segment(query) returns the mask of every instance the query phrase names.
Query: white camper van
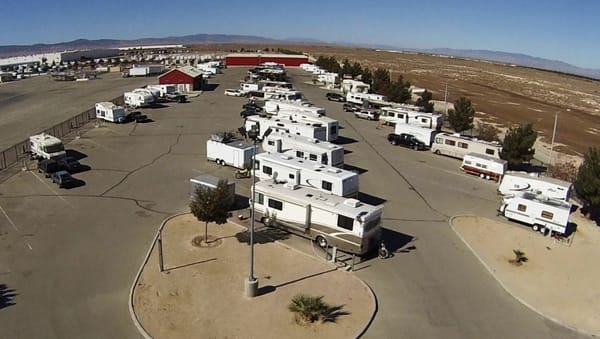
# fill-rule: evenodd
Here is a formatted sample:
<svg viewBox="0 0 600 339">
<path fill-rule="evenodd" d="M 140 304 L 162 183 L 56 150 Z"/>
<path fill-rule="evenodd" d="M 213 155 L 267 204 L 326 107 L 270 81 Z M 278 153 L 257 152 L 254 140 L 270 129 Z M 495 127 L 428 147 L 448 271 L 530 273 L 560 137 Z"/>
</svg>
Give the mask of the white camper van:
<svg viewBox="0 0 600 339">
<path fill-rule="evenodd" d="M 252 164 L 252 158 L 256 151 L 257 146 L 237 140 L 227 141 L 214 135 L 206 142 L 207 154 L 207 159 L 215 162 L 223 166 L 226 165 L 241 169 L 247 168 L 251 168 Z"/>
<path fill-rule="evenodd" d="M 572 190 L 572 184 L 562 180 L 540 176 L 536 173 L 516 172 L 509 172 L 504 175 L 498 188 L 498 192 L 503 195 L 512 194 L 519 192 L 531 192 L 537 194 L 546 196 L 552 199 L 557 199 L 567 201 L 570 197 Z"/>
<path fill-rule="evenodd" d="M 256 183 L 253 197 L 256 214 L 254 218 L 268 226 L 277 227 L 313 240 L 320 247 L 334 246 L 345 252 L 363 255 L 376 248 L 379 242 L 381 233 L 381 220 L 383 212 L 383 206 L 374 206 L 363 203 L 355 199 L 351 199 L 330 195 L 324 195 L 319 191 L 311 188 L 299 186 L 275 184 L 270 181 L 263 181 Z"/>
<path fill-rule="evenodd" d="M 398 135 L 403 134 L 409 134 L 414 136 L 418 140 L 424 143 L 426 147 L 430 147 L 432 145 L 434 138 L 439 131 L 430 128 L 405 124 L 396 124 L 394 128 L 394 134 Z"/>
<path fill-rule="evenodd" d="M 474 153 L 470 153 L 465 155 L 462 162 L 461 169 L 466 173 L 472 174 L 488 180 L 493 180 L 497 182 L 502 178 L 507 169 L 508 164 L 506 160 L 499 159 L 485 155 Z"/>
<path fill-rule="evenodd" d="M 568 225 L 571 208 L 571 204 L 562 200 L 550 199 L 546 197 L 527 192 L 520 192 L 516 194 L 504 196 L 502 203 L 499 209 L 499 213 L 509 219 L 525 223 L 532 226 L 532 229 L 550 235 L 552 231 L 561 234 L 565 233 Z"/>
<path fill-rule="evenodd" d="M 431 146 L 431 151 L 439 155 L 445 155 L 461 159 L 468 153 L 475 153 L 482 154 L 500 159 L 501 145 L 497 142 L 489 142 L 466 136 L 462 136 L 458 134 L 440 133 L 435 136 L 434 142 Z"/>
<path fill-rule="evenodd" d="M 424 127 L 432 129 L 440 130 L 442 126 L 443 120 L 441 115 L 432 113 L 428 113 L 405 109 L 401 108 L 383 107 L 379 120 L 384 124 L 392 125 L 399 124 L 406 124 Z"/>
<path fill-rule="evenodd" d="M 124 107 L 118 106 L 111 102 L 101 102 L 95 104 L 96 118 L 99 119 L 115 123 L 122 123 L 126 121 L 126 113 Z"/>
<path fill-rule="evenodd" d="M 263 139 L 262 146 L 263 150 L 270 153 L 281 153 L 331 166 L 336 167 L 343 167 L 344 161 L 344 147 L 328 142 L 282 132 L 273 132 Z"/>
<path fill-rule="evenodd" d="M 65 156 L 66 152 L 63 144 L 61 140 L 49 134 L 43 133 L 42 134 L 34 135 L 29 137 L 30 144 L 31 154 L 33 158 L 43 159 L 58 158 Z"/>
<path fill-rule="evenodd" d="M 359 177 L 357 173 L 330 166 L 323 165 L 312 161 L 308 161 L 287 155 L 278 153 L 260 153 L 255 158 L 255 164 L 256 168 L 255 175 L 262 180 L 270 180 L 280 183 L 288 183 L 291 185 L 301 185 L 314 188 L 325 193 L 346 197 L 357 196 L 359 189 Z"/>
<path fill-rule="evenodd" d="M 282 119 L 271 117 L 250 116 L 246 118 L 245 125 L 245 130 L 250 130 L 254 126 L 258 126 L 259 135 L 263 137 L 265 133 L 269 128 L 273 131 L 281 131 L 287 133 L 325 141 L 327 140 L 327 131 L 326 127 L 319 123 L 309 122 L 300 122 L 287 119 Z"/>
<path fill-rule="evenodd" d="M 149 91 L 145 92 L 138 92 L 132 91 L 134 92 L 124 92 L 124 99 L 125 105 L 131 107 L 136 108 L 147 107 L 151 105 L 155 102 L 155 98 Z"/>
</svg>

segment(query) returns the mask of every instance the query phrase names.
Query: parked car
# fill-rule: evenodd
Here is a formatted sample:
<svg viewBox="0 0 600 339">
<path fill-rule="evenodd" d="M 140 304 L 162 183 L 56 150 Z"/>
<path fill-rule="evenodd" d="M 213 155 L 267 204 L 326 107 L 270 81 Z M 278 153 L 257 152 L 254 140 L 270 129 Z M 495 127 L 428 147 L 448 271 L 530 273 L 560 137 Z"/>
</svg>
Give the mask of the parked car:
<svg viewBox="0 0 600 339">
<path fill-rule="evenodd" d="M 148 116 L 141 113 L 143 112 L 137 111 L 135 111 L 130 113 L 126 115 L 126 121 L 136 122 L 137 123 L 141 123 L 148 122 L 149 120 Z"/>
<path fill-rule="evenodd" d="M 331 92 L 326 94 L 327 99 L 330 101 L 344 102 L 346 101 L 344 96 L 343 95 L 338 93 L 333 93 Z"/>
<path fill-rule="evenodd" d="M 46 178 L 50 177 L 51 174 L 61 170 L 61 168 L 57 161 L 54 159 L 44 159 L 46 160 L 41 160 L 38 164 L 38 172 L 40 173 L 44 173 L 44 174 Z"/>
<path fill-rule="evenodd" d="M 75 179 L 73 178 L 69 172 L 62 170 L 51 174 L 51 178 L 52 182 L 57 184 L 60 188 L 65 188 L 70 186 L 74 184 L 75 183 Z"/>
<path fill-rule="evenodd" d="M 165 99 L 167 99 L 169 101 L 180 103 L 184 103 L 187 101 L 187 97 L 186 95 L 176 92 L 174 93 L 169 93 L 165 94 Z"/>
<path fill-rule="evenodd" d="M 246 110 L 252 110 L 257 112 L 261 112 L 263 109 L 264 108 L 257 103 L 252 101 L 253 102 L 244 103 L 246 104 L 242 105 L 242 108 Z"/>
<path fill-rule="evenodd" d="M 408 148 L 412 148 L 415 150 L 425 150 L 425 144 L 421 141 L 416 139 L 416 137 L 410 134 L 403 133 L 399 134 L 390 133 L 387 138 L 390 143 L 394 145 L 400 145 Z"/>
<path fill-rule="evenodd" d="M 361 111 L 361 107 L 355 105 L 350 103 L 345 103 L 343 106 L 343 110 L 346 112 L 357 112 Z"/>
<path fill-rule="evenodd" d="M 224 92 L 225 95 L 232 96 L 241 97 L 239 96 L 244 96 L 244 93 L 242 92 L 238 89 L 226 89 Z"/>
<path fill-rule="evenodd" d="M 246 109 L 240 112 L 240 116 L 243 118 L 254 115 L 258 115 L 258 111 L 251 109 Z"/>
<path fill-rule="evenodd" d="M 361 118 L 369 120 L 379 120 L 379 117 L 380 113 L 376 111 L 368 110 L 362 110 L 354 113 L 355 117 L 357 118 Z"/>
<path fill-rule="evenodd" d="M 60 158 L 57 161 L 57 163 L 62 171 L 63 170 L 70 172 L 68 173 L 75 173 L 81 170 L 81 165 L 77 159 L 71 156 L 67 156 Z"/>
</svg>

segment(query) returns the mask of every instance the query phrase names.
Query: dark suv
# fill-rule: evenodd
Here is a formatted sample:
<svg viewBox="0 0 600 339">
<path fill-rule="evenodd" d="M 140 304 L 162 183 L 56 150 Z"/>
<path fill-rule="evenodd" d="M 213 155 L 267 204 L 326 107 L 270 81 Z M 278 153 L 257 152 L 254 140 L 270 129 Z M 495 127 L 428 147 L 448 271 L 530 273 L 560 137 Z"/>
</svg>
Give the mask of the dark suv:
<svg viewBox="0 0 600 339">
<path fill-rule="evenodd" d="M 77 159 L 71 156 L 67 156 L 60 158 L 57 160 L 58 166 L 59 164 L 60 169 L 67 171 L 70 173 L 75 173 L 80 171 L 81 169 L 81 165 Z"/>
<path fill-rule="evenodd" d="M 415 150 L 425 150 L 425 144 L 421 141 L 416 139 L 413 135 L 404 133 L 398 135 L 393 133 L 390 133 L 387 138 L 390 143 L 394 145 L 400 145 L 408 148 L 412 148 Z"/>
<path fill-rule="evenodd" d="M 40 173 L 44 173 L 45 177 L 48 178 L 53 173 L 61 170 L 62 169 L 58 162 L 54 159 L 43 159 L 45 160 L 41 160 L 38 164 L 38 172 Z"/>
<path fill-rule="evenodd" d="M 326 96 L 329 101 L 345 102 L 345 97 L 342 95 L 338 93 L 327 93 Z"/>
<path fill-rule="evenodd" d="M 75 180 L 68 171 L 59 171 L 52 174 L 51 177 L 52 182 L 57 184 L 60 188 L 67 188 L 72 186 L 75 185 Z"/>
</svg>

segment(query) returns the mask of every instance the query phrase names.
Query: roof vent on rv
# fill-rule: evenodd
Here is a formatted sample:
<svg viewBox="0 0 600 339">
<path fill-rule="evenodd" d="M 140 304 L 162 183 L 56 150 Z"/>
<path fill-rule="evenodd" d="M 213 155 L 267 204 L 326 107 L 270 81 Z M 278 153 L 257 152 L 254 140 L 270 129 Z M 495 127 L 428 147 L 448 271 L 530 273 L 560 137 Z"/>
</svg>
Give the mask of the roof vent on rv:
<svg viewBox="0 0 600 339">
<path fill-rule="evenodd" d="M 359 200 L 351 198 L 344 200 L 344 205 L 346 205 L 355 208 L 360 206 L 361 204 L 361 202 Z"/>
<path fill-rule="evenodd" d="M 338 168 L 328 168 L 328 170 L 326 171 L 333 173 L 339 173 L 342 171 Z"/>
<path fill-rule="evenodd" d="M 298 185 L 293 182 L 287 182 L 285 183 L 284 183 L 283 187 L 287 189 L 293 190 L 297 190 L 295 189 L 299 188 L 299 185 Z"/>
<path fill-rule="evenodd" d="M 281 156 L 280 154 L 281 159 L 288 160 L 292 159 L 292 157 L 288 155 L 282 154 Z"/>
</svg>

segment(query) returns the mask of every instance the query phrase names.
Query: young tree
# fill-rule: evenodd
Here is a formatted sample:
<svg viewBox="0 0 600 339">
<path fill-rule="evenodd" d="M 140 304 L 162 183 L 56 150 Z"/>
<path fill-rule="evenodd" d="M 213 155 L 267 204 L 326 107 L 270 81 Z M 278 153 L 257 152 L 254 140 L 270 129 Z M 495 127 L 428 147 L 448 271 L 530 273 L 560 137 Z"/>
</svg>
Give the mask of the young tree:
<svg viewBox="0 0 600 339">
<path fill-rule="evenodd" d="M 402 77 L 399 77 L 399 79 L 389 84 L 387 94 L 390 101 L 401 103 L 405 103 L 411 99 L 410 82 L 404 82 Z"/>
<path fill-rule="evenodd" d="M 533 146 L 537 138 L 537 131 L 534 130 L 531 123 L 524 126 L 513 127 L 509 128 L 503 141 L 502 150 L 500 155 L 502 159 L 506 160 L 512 166 L 521 164 L 530 161 L 535 153 Z"/>
<path fill-rule="evenodd" d="M 361 81 L 368 84 L 372 84 L 373 79 L 373 75 L 369 68 L 367 67 L 366 67 L 362 70 L 361 77 Z"/>
<path fill-rule="evenodd" d="M 547 175 L 550 177 L 565 181 L 572 183 L 576 181 L 578 170 L 578 166 L 573 162 L 564 162 L 560 163 L 557 163 L 549 165 L 547 171 Z"/>
<path fill-rule="evenodd" d="M 434 104 L 430 102 L 432 99 L 432 95 L 430 91 L 425 90 L 422 94 L 420 98 L 416 101 L 415 105 L 421 107 L 423 107 L 423 111 L 428 113 L 432 113 L 434 110 Z"/>
<path fill-rule="evenodd" d="M 593 207 L 596 208 L 600 207 L 600 148 L 596 146 L 589 148 L 588 153 L 584 155 L 584 159 L 579 168 L 574 187 L 578 195 Z"/>
<path fill-rule="evenodd" d="M 373 92 L 382 94 L 387 95 L 387 92 L 390 85 L 390 74 L 388 70 L 381 68 L 377 68 L 373 73 L 373 80 L 371 88 Z"/>
<path fill-rule="evenodd" d="M 362 74 L 363 70 L 361 64 L 357 62 L 355 62 L 349 67 L 349 71 L 353 78 L 354 78 Z"/>
<path fill-rule="evenodd" d="M 473 128 L 473 122 L 475 111 L 470 100 L 465 97 L 461 97 L 456 101 L 454 105 L 455 109 L 448 112 L 448 120 L 451 126 L 455 131 L 459 133 L 469 129 Z"/>
<path fill-rule="evenodd" d="M 212 189 L 205 186 L 198 186 L 194 194 L 190 207 L 191 213 L 200 221 L 205 222 L 204 237 L 204 243 L 208 242 L 208 222 L 214 222 L 217 224 L 223 224 L 227 222 L 228 212 L 228 189 L 226 180 L 220 180 L 216 188 Z"/>
</svg>

